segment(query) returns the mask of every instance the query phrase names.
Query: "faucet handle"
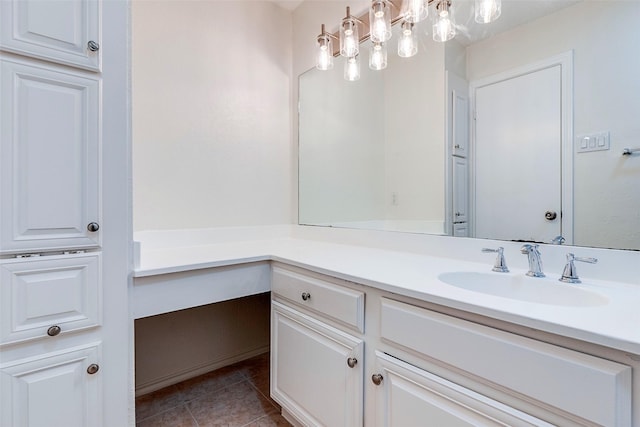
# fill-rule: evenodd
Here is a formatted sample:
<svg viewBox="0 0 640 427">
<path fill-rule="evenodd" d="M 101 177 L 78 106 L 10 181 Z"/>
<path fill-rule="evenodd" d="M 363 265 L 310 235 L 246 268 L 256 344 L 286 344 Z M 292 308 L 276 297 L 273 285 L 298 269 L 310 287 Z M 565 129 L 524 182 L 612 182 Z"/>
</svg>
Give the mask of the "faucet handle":
<svg viewBox="0 0 640 427">
<path fill-rule="evenodd" d="M 597 263 L 598 259 L 591 257 L 575 257 L 573 253 L 567 253 L 567 263 L 559 280 L 559 281 L 567 283 L 581 283 L 581 281 L 578 277 L 574 262 L 575 261 L 583 262 L 592 264 Z"/>
<path fill-rule="evenodd" d="M 481 252 L 486 253 L 496 253 L 498 254 L 495 261 L 492 271 L 501 272 L 509 272 L 503 253 L 505 248 L 501 247 L 496 248 L 498 249 L 482 248 Z"/>
</svg>

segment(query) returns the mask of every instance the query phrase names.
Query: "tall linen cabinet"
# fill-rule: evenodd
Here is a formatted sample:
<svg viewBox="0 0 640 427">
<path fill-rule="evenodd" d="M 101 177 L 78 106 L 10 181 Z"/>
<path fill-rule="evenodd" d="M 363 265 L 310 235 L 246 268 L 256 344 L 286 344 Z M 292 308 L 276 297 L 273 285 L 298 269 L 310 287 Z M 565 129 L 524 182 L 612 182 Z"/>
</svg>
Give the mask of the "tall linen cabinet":
<svg viewBox="0 0 640 427">
<path fill-rule="evenodd" d="M 68 0 L 63 1 L 5 0 L 0 3 L 0 419 L 0 426 L 123 426 L 133 423 L 131 336 L 128 304 L 131 236 L 129 103 L 128 96 L 128 1 Z"/>
</svg>

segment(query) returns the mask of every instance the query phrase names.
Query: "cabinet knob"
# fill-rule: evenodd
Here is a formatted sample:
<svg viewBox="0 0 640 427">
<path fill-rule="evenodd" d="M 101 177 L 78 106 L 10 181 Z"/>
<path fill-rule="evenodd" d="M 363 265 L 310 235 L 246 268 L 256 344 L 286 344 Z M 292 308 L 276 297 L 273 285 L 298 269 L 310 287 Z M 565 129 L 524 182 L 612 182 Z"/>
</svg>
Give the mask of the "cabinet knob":
<svg viewBox="0 0 640 427">
<path fill-rule="evenodd" d="M 381 384 L 383 380 L 383 376 L 380 374 L 373 374 L 371 378 L 373 383 L 376 385 L 380 385 Z"/>
<path fill-rule="evenodd" d="M 55 325 L 52 326 L 47 329 L 47 335 L 53 337 L 53 336 L 57 336 L 61 331 L 61 329 L 59 326 Z"/>
<path fill-rule="evenodd" d="M 98 51 L 100 47 L 98 43 L 92 40 L 91 40 L 87 43 L 87 47 L 90 51 L 94 52 Z"/>
<path fill-rule="evenodd" d="M 357 364 L 357 359 L 353 357 L 351 357 L 347 359 L 347 364 L 350 368 L 354 368 Z"/>
<path fill-rule="evenodd" d="M 97 364 L 92 364 L 88 366 L 87 371 L 88 374 L 92 375 L 98 372 L 99 370 L 99 365 Z"/>
<path fill-rule="evenodd" d="M 98 223 L 94 222 L 92 222 L 87 225 L 87 227 L 88 231 L 93 232 L 94 232 L 98 231 L 100 227 Z"/>
<path fill-rule="evenodd" d="M 307 292 L 303 292 L 301 296 L 302 298 L 302 300 L 306 301 L 310 299 L 311 297 L 310 293 Z"/>
</svg>

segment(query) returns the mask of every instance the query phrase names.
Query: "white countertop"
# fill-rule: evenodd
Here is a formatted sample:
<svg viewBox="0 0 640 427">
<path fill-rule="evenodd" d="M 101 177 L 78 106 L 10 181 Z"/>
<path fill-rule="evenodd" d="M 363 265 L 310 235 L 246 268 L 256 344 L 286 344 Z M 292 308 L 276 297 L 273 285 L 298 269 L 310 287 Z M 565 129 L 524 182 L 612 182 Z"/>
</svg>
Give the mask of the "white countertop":
<svg viewBox="0 0 640 427">
<path fill-rule="evenodd" d="M 605 296 L 609 303 L 597 306 L 581 307 L 541 304 L 494 296 L 451 286 L 439 280 L 438 275 L 445 272 L 468 271 L 491 273 L 492 257 L 481 263 L 410 252 L 295 238 L 267 238 L 260 240 L 228 241 L 218 244 L 200 244 L 192 246 L 158 247 L 143 248 L 140 266 L 133 272 L 136 278 L 262 261 L 278 261 L 387 291 L 555 334 L 572 338 L 640 355 L 640 286 L 632 284 L 590 279 L 579 285 L 568 285 L 557 282 L 558 286 L 578 286 Z M 511 267 L 511 273 L 492 273 L 497 274 L 525 275 L 526 270 Z M 549 273 L 549 278 L 540 280 L 558 280 Z"/>
</svg>

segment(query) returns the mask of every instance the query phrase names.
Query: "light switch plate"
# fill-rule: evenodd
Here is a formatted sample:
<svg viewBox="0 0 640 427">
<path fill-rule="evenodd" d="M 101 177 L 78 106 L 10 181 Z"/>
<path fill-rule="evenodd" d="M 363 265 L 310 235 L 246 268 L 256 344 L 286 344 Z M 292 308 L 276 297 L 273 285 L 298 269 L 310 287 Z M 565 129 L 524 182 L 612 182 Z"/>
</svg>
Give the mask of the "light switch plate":
<svg viewBox="0 0 640 427">
<path fill-rule="evenodd" d="M 608 131 L 607 132 L 603 132 L 588 134 L 578 135 L 575 140 L 576 148 L 577 153 L 589 152 L 598 151 L 605 151 L 610 149 L 610 135 Z"/>
</svg>

